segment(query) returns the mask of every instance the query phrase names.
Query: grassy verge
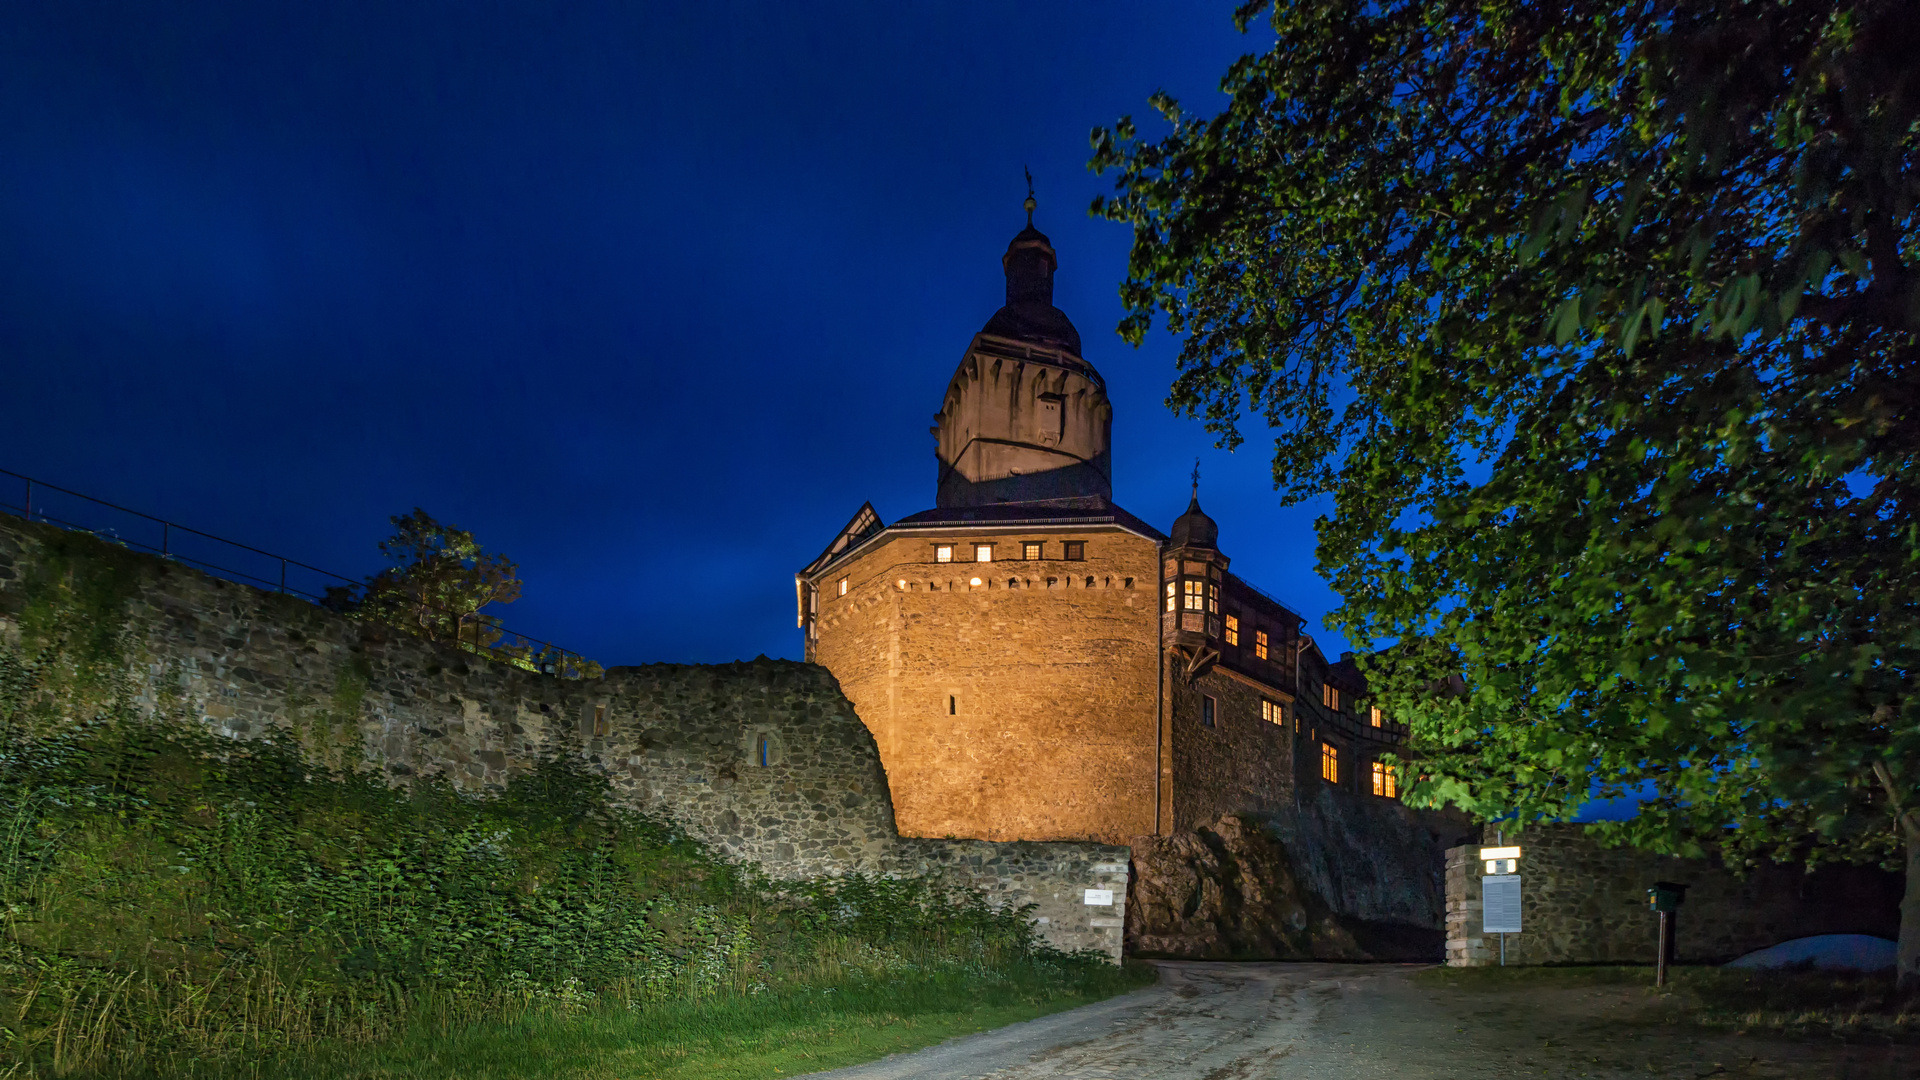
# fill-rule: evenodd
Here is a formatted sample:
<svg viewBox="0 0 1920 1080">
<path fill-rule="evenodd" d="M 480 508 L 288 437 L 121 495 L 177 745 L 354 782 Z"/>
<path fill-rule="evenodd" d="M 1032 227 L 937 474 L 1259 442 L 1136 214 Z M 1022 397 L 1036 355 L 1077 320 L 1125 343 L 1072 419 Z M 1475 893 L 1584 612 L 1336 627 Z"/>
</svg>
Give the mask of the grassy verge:
<svg viewBox="0 0 1920 1080">
<path fill-rule="evenodd" d="M 1641 966 L 1576 967 L 1436 968 L 1416 973 L 1415 980 L 1434 988 L 1457 992 L 1523 992 L 1561 988 L 1613 988 L 1640 992 L 1651 1014 L 1665 1021 L 1725 1030 L 1844 1036 L 1861 1033 L 1920 1036 L 1920 1003 L 1896 993 L 1892 974 L 1847 974 L 1806 970 L 1754 971 L 1708 966 L 1682 966 L 1671 969 L 1667 988 L 1655 989 L 1653 968 Z"/>
<path fill-rule="evenodd" d="M 570 1011 L 542 1006 L 511 1017 L 458 1027 L 418 1026 L 391 1041 L 370 1046 L 333 1047 L 267 1060 L 174 1067 L 163 1074 L 170 1080 L 455 1080 L 743 1080 L 796 1075 L 856 1064 L 1083 1005 L 1152 983 L 1152 968 L 1042 964 L 1011 965 L 996 979 L 949 975 L 899 978 L 702 1003 L 680 1003 L 637 1010 L 601 1007 Z"/>
</svg>

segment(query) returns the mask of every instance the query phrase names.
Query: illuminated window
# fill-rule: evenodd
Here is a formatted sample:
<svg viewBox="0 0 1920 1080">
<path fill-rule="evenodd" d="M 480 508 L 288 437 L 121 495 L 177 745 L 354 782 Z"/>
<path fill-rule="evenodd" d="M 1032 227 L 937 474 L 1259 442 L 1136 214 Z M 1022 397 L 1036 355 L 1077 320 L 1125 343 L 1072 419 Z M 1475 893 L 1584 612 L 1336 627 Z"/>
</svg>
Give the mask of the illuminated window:
<svg viewBox="0 0 1920 1080">
<path fill-rule="evenodd" d="M 1173 581 L 1168 581 L 1165 586 L 1165 607 L 1166 611 L 1171 612 L 1176 611 L 1177 583 Z"/>
<path fill-rule="evenodd" d="M 1338 689 L 1330 684 L 1323 684 L 1323 706 L 1336 711 L 1340 710 L 1340 693 Z"/>
<path fill-rule="evenodd" d="M 1184 580 L 1182 583 L 1184 596 L 1183 609 L 1189 611 L 1203 611 L 1204 597 L 1205 583 L 1197 580 Z"/>
<path fill-rule="evenodd" d="M 1217 585 L 1208 585 L 1208 607 L 1207 609 L 1210 614 L 1217 614 L 1219 609 L 1218 599 L 1219 597 L 1219 589 Z"/>
<path fill-rule="evenodd" d="M 993 553 L 991 544 L 979 544 L 974 547 L 975 562 L 991 562 Z"/>
<path fill-rule="evenodd" d="M 900 591 L 906 591 L 908 586 L 905 579 L 899 579 L 896 583 L 896 588 Z"/>
<path fill-rule="evenodd" d="M 607 706 L 603 703 L 594 704 L 593 718 L 593 728 L 595 736 L 606 736 L 609 732 L 609 726 L 607 718 Z"/>
<path fill-rule="evenodd" d="M 1064 559 L 1072 561 L 1084 560 L 1085 556 L 1084 552 L 1085 546 L 1084 542 L 1078 541 L 1069 541 L 1064 543 L 1065 554 Z"/>
<path fill-rule="evenodd" d="M 970 579 L 970 587 L 980 587 L 983 583 L 983 579 L 979 577 L 974 577 Z"/>
<path fill-rule="evenodd" d="M 1038 542 L 1027 542 L 1023 544 L 1023 558 L 1030 561 L 1042 559 L 1043 554 L 1043 545 Z"/>
<path fill-rule="evenodd" d="M 936 545 L 936 561 L 940 563 L 949 563 L 953 561 L 953 557 L 954 549 L 952 545 Z"/>
<path fill-rule="evenodd" d="M 1370 723 L 1372 727 L 1383 727 L 1383 715 L 1381 709 L 1377 706 L 1372 706 L 1369 711 L 1370 715 Z"/>
<path fill-rule="evenodd" d="M 1225 639 L 1227 644 L 1237 646 L 1239 642 L 1239 621 L 1236 616 L 1228 615 L 1225 619 Z"/>
<path fill-rule="evenodd" d="M 847 594 L 849 587 L 849 580 L 846 578 L 841 578 L 837 585 L 837 594 L 843 596 Z"/>
<path fill-rule="evenodd" d="M 1202 725 L 1209 728 L 1215 727 L 1215 720 L 1217 703 L 1215 697 L 1208 695 L 1202 695 Z"/>
<path fill-rule="evenodd" d="M 1279 703 L 1264 699 L 1261 703 L 1262 719 L 1276 725 L 1285 726 L 1286 722 L 1285 707 Z"/>
<path fill-rule="evenodd" d="M 1394 770 L 1389 766 L 1376 760 L 1372 765 L 1372 778 L 1373 794 L 1389 798 L 1397 798 L 1397 779 Z"/>
<path fill-rule="evenodd" d="M 1338 763 L 1338 749 L 1332 745 L 1323 742 L 1321 746 L 1321 770 L 1323 779 L 1331 783 L 1338 783 L 1339 768 Z"/>
<path fill-rule="evenodd" d="M 1257 658 L 1266 659 L 1269 655 L 1269 639 L 1266 631 L 1256 631 L 1254 651 Z"/>
</svg>

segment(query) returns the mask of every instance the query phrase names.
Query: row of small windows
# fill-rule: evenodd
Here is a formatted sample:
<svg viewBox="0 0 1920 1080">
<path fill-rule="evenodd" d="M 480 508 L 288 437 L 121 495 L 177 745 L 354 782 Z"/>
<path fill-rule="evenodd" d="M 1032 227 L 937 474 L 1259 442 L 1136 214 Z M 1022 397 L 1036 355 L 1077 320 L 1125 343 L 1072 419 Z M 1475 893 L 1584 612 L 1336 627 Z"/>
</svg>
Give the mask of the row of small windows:
<svg viewBox="0 0 1920 1080">
<path fill-rule="evenodd" d="M 1372 795 L 1388 798 L 1397 798 L 1397 774 L 1391 766 L 1379 761 L 1372 761 L 1370 765 Z M 1329 743 L 1321 742 L 1321 775 L 1327 782 L 1336 784 L 1340 783 L 1340 757 L 1339 748 Z"/>
<path fill-rule="evenodd" d="M 1373 795 L 1389 798 L 1397 798 L 1397 775 L 1391 767 L 1379 761 L 1374 761 L 1370 763 Z M 1341 775 L 1340 752 L 1338 747 L 1323 740 L 1320 744 L 1321 775 L 1328 783 L 1339 784 Z M 1286 728 L 1289 721 L 1286 707 L 1281 703 L 1266 699 L 1261 699 L 1261 720 Z M 1217 726 L 1218 704 L 1215 696 L 1202 694 L 1201 699 L 1201 722 L 1204 727 L 1213 728 Z"/>
<path fill-rule="evenodd" d="M 982 563 L 995 562 L 995 549 L 997 545 L 992 543 L 981 543 L 971 545 L 935 544 L 935 562 L 948 563 L 965 560 L 957 557 L 971 550 L 972 561 Z M 1041 541 L 1026 541 L 1017 544 L 1018 558 L 1027 561 L 1039 561 L 1046 558 L 1046 543 Z M 1061 553 L 1058 557 L 1067 561 L 1083 561 L 1085 557 L 1085 541 L 1065 541 L 1060 543 Z"/>
<path fill-rule="evenodd" d="M 1240 620 L 1238 616 L 1228 614 L 1225 618 L 1224 638 L 1227 645 L 1238 647 L 1241 643 Z M 1264 630 L 1255 630 L 1253 637 L 1253 647 L 1256 657 L 1262 659 L 1270 659 L 1271 646 L 1269 633 Z"/>
</svg>

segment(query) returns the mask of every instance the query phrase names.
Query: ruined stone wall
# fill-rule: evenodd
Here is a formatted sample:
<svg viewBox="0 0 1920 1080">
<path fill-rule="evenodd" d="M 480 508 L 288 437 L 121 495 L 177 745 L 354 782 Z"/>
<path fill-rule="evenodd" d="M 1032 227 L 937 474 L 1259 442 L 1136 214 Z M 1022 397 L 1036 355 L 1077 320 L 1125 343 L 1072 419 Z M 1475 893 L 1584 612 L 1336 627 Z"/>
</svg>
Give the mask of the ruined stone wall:
<svg viewBox="0 0 1920 1080">
<path fill-rule="evenodd" d="M 1646 905 L 1646 890 L 1661 879 L 1690 885 L 1678 917 L 1676 948 L 1681 963 L 1717 963 L 1794 938 L 1829 933 L 1861 933 L 1897 937 L 1901 877 L 1872 867 L 1828 866 L 1809 875 L 1797 867 L 1763 864 L 1741 878 L 1711 860 L 1662 857 L 1627 848 L 1604 848 L 1586 837 L 1578 825 L 1552 825 L 1505 833 L 1501 842 L 1522 846 L 1522 933 L 1505 935 L 1507 964 L 1653 963 L 1657 955 L 1657 916 Z M 1500 936 L 1482 934 L 1481 865 L 1478 843 L 1450 849 L 1446 864 L 1446 962 L 1452 966 L 1485 966 L 1500 962 Z"/>
<path fill-rule="evenodd" d="M 891 783 L 900 830 L 907 835 L 985 838 L 1096 839 L 1114 844 L 1153 830 L 1158 636 L 1155 622 L 1156 544 L 1121 530 L 1042 531 L 908 535 L 890 539 L 841 568 L 849 592 L 837 596 L 837 578 L 823 583 L 813 657 L 833 671 L 877 742 Z M 937 563 L 934 544 L 950 542 L 963 557 L 975 543 L 994 543 L 995 562 Z M 1041 541 L 1049 558 L 1029 563 L 1018 558 L 1022 541 Z M 1085 561 L 1059 560 L 1067 539 L 1085 541 Z"/>
<path fill-rule="evenodd" d="M 945 873 L 1014 904 L 1038 903 L 1046 937 L 1064 948 L 1095 948 L 1118 958 L 1124 909 L 1085 906 L 1084 891 L 1124 878 L 1127 849 L 1092 843 L 990 844 L 899 839 L 876 744 L 827 670 L 813 665 L 768 660 L 707 666 L 661 664 L 610 669 L 600 680 L 565 680 L 521 670 L 326 611 L 304 601 L 229 582 L 156 558 L 132 556 L 137 578 L 123 602 L 138 705 L 151 712 L 175 700 L 210 727 L 232 738 L 288 735 L 335 764 L 365 763 L 396 779 L 440 775 L 466 791 L 496 790 L 544 754 L 574 754 L 606 772 L 618 794 L 636 808 L 669 817 L 728 856 L 758 863 L 774 877 L 851 873 Z M 48 549 L 129 556 L 90 538 L 0 515 L 0 644 L 14 644 L 31 579 L 50 572 Z M 769 739 L 769 764 L 761 767 L 756 750 L 760 736 Z"/>
</svg>

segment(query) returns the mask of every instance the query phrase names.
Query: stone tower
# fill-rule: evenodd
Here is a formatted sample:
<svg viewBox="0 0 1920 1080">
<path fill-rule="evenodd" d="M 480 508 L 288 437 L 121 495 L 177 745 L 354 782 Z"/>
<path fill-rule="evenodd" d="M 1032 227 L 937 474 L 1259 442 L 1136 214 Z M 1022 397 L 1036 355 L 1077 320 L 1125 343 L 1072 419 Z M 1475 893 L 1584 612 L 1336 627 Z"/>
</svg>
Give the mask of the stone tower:
<svg viewBox="0 0 1920 1080">
<path fill-rule="evenodd" d="M 946 508 L 1044 502 L 1073 505 L 1069 500 L 1112 499 L 1110 448 L 1111 409 L 1101 375 L 1082 358 L 1080 336 L 1068 317 L 1053 304 L 1053 278 L 1058 259 L 1047 237 L 1032 226 L 1030 204 L 1028 226 L 1013 238 L 1002 261 L 1006 279 L 1005 303 L 972 339 L 949 384 L 933 428 L 938 462 L 937 507 Z"/>
</svg>

